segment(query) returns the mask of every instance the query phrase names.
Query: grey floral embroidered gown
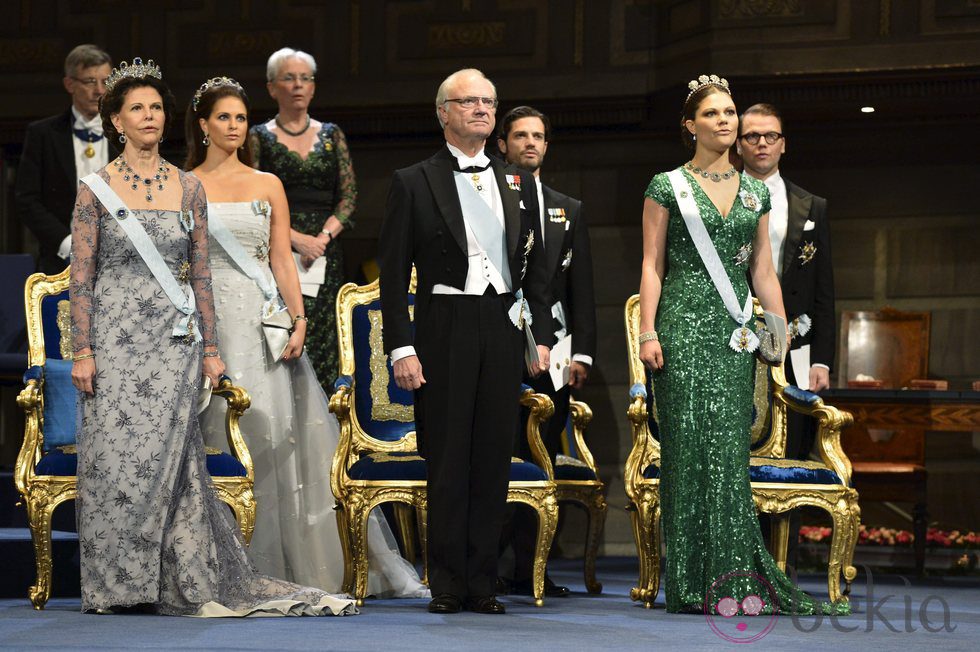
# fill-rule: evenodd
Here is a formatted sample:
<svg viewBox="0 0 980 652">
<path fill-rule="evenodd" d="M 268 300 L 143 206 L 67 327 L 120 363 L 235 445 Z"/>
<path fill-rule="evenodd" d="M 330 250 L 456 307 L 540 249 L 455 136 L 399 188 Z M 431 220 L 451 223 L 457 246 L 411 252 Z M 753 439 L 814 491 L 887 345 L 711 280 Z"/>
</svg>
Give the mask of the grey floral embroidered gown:
<svg viewBox="0 0 980 652">
<path fill-rule="evenodd" d="M 161 614 L 211 616 L 356 614 L 352 601 L 255 573 L 229 509 L 218 501 L 209 483 L 203 441 L 196 413 L 196 397 L 201 378 L 203 345 L 216 344 L 215 317 L 208 260 L 206 198 L 200 182 L 190 174 L 177 173 L 183 192 L 181 210 L 136 210 L 127 219 L 138 219 L 175 276 L 183 276 L 195 295 L 203 344 L 172 338 L 173 327 L 180 316 L 120 226 L 86 185 L 81 184 L 72 218 L 71 307 L 74 351 L 90 346 L 96 357 L 95 394 L 79 397 L 77 518 L 80 543 L 82 611 L 139 605 Z M 105 170 L 98 173 L 108 182 Z"/>
</svg>

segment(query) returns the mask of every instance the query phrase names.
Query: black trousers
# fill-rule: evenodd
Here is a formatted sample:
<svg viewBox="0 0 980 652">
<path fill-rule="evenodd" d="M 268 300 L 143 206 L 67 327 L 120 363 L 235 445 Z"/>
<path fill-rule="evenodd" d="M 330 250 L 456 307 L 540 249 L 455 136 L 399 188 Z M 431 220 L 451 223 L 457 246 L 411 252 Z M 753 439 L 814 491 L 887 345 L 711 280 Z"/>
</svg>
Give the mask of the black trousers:
<svg viewBox="0 0 980 652">
<path fill-rule="evenodd" d="M 505 511 L 514 430 L 518 427 L 518 405 L 523 364 L 523 334 L 510 322 L 507 312 L 515 299 L 511 295 L 459 296 L 433 295 L 423 324 L 417 324 L 416 347 L 427 383 L 416 393 L 417 405 L 421 407 L 421 448 L 428 464 L 428 556 L 430 587 L 433 595 L 448 593 L 462 598 L 488 596 L 495 593 L 498 544 Z"/>
<path fill-rule="evenodd" d="M 787 424 L 786 459 L 807 460 L 815 443 L 817 428 L 817 421 L 813 418 L 788 409 L 787 414 Z M 798 541 L 801 522 L 799 509 L 792 509 L 789 515 L 789 539 L 787 551 L 787 564 L 795 568 L 798 566 Z M 770 538 L 770 520 L 768 516 L 761 515 L 761 526 L 764 539 L 768 542 Z M 797 381 L 791 364 L 786 364 L 784 368 L 788 383 L 796 386 Z"/>
<path fill-rule="evenodd" d="M 533 574 L 533 566 L 538 526 L 537 514 L 526 505 L 514 505 L 510 511 L 511 523 L 505 526 L 505 537 L 511 541 L 514 554 L 514 582 L 531 581 Z M 553 401 L 555 410 L 553 416 L 546 422 L 541 434 L 544 443 L 554 464 L 556 455 L 562 452 L 561 440 L 566 424 L 569 412 L 570 390 L 567 385 L 560 390 L 556 391 L 549 374 L 545 373 L 537 378 L 524 378 L 526 382 L 537 392 L 547 394 Z M 524 428 L 519 427 L 515 441 L 514 455 L 531 462 L 531 452 Z M 527 410 L 522 410 L 521 424 L 526 423 Z"/>
</svg>

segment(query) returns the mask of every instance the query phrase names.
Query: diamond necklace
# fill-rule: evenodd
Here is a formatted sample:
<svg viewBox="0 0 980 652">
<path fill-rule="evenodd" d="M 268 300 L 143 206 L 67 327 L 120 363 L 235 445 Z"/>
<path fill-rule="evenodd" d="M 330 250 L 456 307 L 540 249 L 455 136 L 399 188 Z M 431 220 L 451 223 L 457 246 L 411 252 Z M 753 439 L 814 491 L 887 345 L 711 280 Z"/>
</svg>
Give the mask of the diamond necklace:
<svg viewBox="0 0 980 652">
<path fill-rule="evenodd" d="M 710 172 L 703 170 L 699 167 L 694 165 L 692 161 L 690 161 L 685 164 L 685 168 L 691 172 L 714 182 L 720 182 L 723 180 L 727 180 L 735 176 L 738 172 L 734 166 L 724 173 Z"/>
<path fill-rule="evenodd" d="M 145 198 L 147 202 L 152 202 L 152 187 L 155 182 L 159 191 L 164 191 L 164 182 L 168 180 L 169 170 L 169 165 L 165 160 L 161 158 L 158 165 L 156 174 L 152 178 L 148 177 L 145 178 L 135 172 L 121 154 L 114 162 L 117 171 L 121 173 L 124 181 L 130 182 L 132 190 L 138 190 L 141 181 L 146 193 Z"/>
</svg>

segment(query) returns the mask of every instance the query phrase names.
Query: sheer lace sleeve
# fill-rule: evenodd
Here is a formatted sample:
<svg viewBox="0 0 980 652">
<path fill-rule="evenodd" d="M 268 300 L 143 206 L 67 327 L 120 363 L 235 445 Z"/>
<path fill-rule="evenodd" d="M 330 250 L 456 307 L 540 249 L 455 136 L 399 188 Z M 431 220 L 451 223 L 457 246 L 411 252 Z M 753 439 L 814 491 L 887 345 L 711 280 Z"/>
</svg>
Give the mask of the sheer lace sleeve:
<svg viewBox="0 0 980 652">
<path fill-rule="evenodd" d="M 207 200 L 203 186 L 193 174 L 180 172 L 183 189 L 182 210 L 193 212 L 194 224 L 190 239 L 190 280 L 199 317 L 199 325 L 205 346 L 217 346 L 216 322 L 208 246 Z"/>
<path fill-rule="evenodd" d="M 337 154 L 338 172 L 339 200 L 335 209 L 334 214 L 347 230 L 355 226 L 353 215 L 356 208 L 357 196 L 357 188 L 355 176 L 346 139 L 340 128 L 334 125 L 331 135 Z"/>
<path fill-rule="evenodd" d="M 95 285 L 98 272 L 98 248 L 100 224 L 101 217 L 105 212 L 101 204 L 87 185 L 80 184 L 72 216 L 71 227 L 71 248 L 70 281 L 69 289 L 73 351 L 77 353 L 91 346 L 91 332 L 92 318 L 95 308 Z"/>
</svg>

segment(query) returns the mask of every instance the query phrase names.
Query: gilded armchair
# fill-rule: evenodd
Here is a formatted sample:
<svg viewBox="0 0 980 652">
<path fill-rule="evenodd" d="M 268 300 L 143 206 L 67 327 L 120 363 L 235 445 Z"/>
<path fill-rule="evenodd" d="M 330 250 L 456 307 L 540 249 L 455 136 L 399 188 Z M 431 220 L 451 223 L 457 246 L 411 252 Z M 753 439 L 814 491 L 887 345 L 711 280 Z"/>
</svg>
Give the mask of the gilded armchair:
<svg viewBox="0 0 980 652">
<path fill-rule="evenodd" d="M 769 367 L 759 364 L 757 368 L 750 466 L 750 478 L 753 498 L 758 511 L 772 515 L 772 537 L 773 555 L 779 567 L 785 570 L 789 528 L 788 510 L 804 506 L 820 507 L 832 517 L 833 532 L 828 569 L 828 593 L 831 601 L 847 600 L 851 583 L 856 575 L 853 560 L 860 519 L 857 491 L 851 485 L 851 465 L 840 445 L 840 430 L 853 421 L 850 414 L 825 404 L 818 395 L 787 385 L 782 367 Z M 639 295 L 633 295 L 625 304 L 625 323 L 631 381 L 629 415 L 633 437 L 633 446 L 626 463 L 625 482 L 640 565 L 638 586 L 632 589 L 631 598 L 651 607 L 659 589 L 660 574 L 659 489 L 660 446 L 656 435 L 656 406 L 651 393 L 648 376 L 639 356 Z M 785 459 L 787 409 L 809 415 L 818 420 L 817 446 L 821 462 Z M 846 587 L 841 591 L 841 575 Z"/>
<path fill-rule="evenodd" d="M 426 464 L 417 451 L 412 393 L 399 389 L 392 380 L 391 367 L 383 348 L 379 282 L 362 286 L 350 283 L 342 287 L 337 298 L 337 321 L 340 361 L 340 374 L 329 406 L 340 422 L 340 438 L 331 469 L 331 487 L 337 502 L 336 511 L 345 559 L 343 591 L 353 595 L 360 605 L 367 594 L 368 566 L 368 518 L 374 507 L 389 502 L 415 507 L 423 554 L 426 558 Z M 553 405 L 547 396 L 524 389 L 520 402 L 531 410 L 526 429 L 535 463 L 513 459 L 507 501 L 526 504 L 537 512 L 539 522 L 534 563 L 533 585 L 536 604 L 543 604 L 545 566 L 557 523 L 557 493 L 551 461 L 540 438 L 540 423 L 553 413 Z M 410 311 L 414 305 L 414 275 L 409 298 Z"/>
<path fill-rule="evenodd" d="M 558 503 L 575 503 L 588 513 L 588 524 L 584 561 L 584 577 L 587 590 L 595 595 L 602 592 L 602 584 L 596 580 L 595 567 L 599 544 L 606 517 L 607 509 L 603 482 L 599 479 L 598 470 L 592 454 L 585 441 L 584 433 L 593 417 L 590 407 L 584 402 L 572 400 L 570 404 L 570 419 L 564 434 L 565 454 L 557 456 L 554 469 Z"/>
<path fill-rule="evenodd" d="M 14 478 L 17 489 L 26 508 L 35 552 L 37 580 L 28 592 L 35 609 L 43 609 L 50 595 L 52 574 L 51 539 L 51 518 L 57 506 L 76 497 L 75 401 L 76 394 L 70 379 L 72 353 L 68 294 L 69 274 L 68 269 L 57 275 L 32 274 L 25 284 L 25 305 L 28 342 L 28 369 L 24 375 L 24 387 L 16 401 L 25 412 L 24 440 L 16 461 Z M 250 540 L 255 523 L 255 506 L 252 490 L 254 478 L 251 458 L 240 433 L 238 421 L 250 403 L 248 395 L 225 376 L 213 393 L 227 400 L 226 431 L 231 454 L 207 448 L 207 464 L 217 496 L 232 508 L 246 543 Z"/>
</svg>

